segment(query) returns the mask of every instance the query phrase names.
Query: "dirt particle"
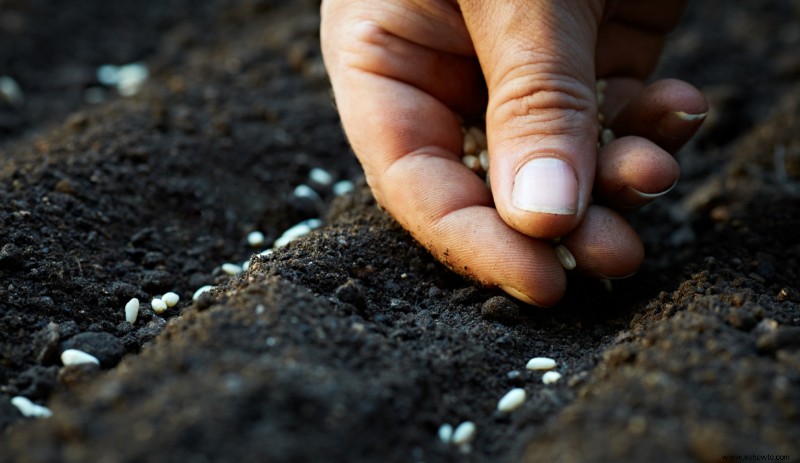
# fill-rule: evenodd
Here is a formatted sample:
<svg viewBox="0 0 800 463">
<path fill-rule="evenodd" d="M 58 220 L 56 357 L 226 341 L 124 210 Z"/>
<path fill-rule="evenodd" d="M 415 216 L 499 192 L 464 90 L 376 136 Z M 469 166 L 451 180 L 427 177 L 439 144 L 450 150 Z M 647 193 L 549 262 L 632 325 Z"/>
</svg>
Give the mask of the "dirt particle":
<svg viewBox="0 0 800 463">
<path fill-rule="evenodd" d="M 14 269 L 20 266 L 23 260 L 23 251 L 13 243 L 7 243 L 0 248 L 0 269 Z"/>
<path fill-rule="evenodd" d="M 345 283 L 336 288 L 334 294 L 341 302 L 353 305 L 358 311 L 364 311 L 367 307 L 367 301 L 364 292 L 363 285 L 358 280 L 352 279 L 348 279 Z"/>
<path fill-rule="evenodd" d="M 763 353 L 767 353 L 774 352 L 782 348 L 800 346 L 800 327 L 780 327 L 774 330 L 764 333 L 759 336 L 756 343 L 759 351 Z"/>
<path fill-rule="evenodd" d="M 494 296 L 486 301 L 481 308 L 481 313 L 482 317 L 488 320 L 496 321 L 508 325 L 512 325 L 518 322 L 519 318 L 519 307 L 505 296 Z"/>
</svg>

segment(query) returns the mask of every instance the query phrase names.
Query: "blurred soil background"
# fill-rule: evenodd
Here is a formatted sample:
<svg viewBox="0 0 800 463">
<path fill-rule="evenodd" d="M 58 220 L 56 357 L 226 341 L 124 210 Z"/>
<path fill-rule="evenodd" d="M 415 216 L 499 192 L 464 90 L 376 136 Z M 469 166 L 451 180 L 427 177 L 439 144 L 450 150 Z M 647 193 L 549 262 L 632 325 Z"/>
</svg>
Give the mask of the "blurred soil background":
<svg viewBox="0 0 800 463">
<path fill-rule="evenodd" d="M 0 0 L 0 462 L 342 461 L 435 462 L 466 461 L 723 461 L 725 456 L 770 455 L 800 459 L 800 47 L 800 3 L 788 1 L 690 2 L 683 23 L 672 35 L 657 76 L 689 80 L 707 93 L 712 109 L 700 135 L 678 155 L 683 178 L 674 192 L 630 217 L 646 244 L 648 259 L 637 277 L 607 286 L 575 276 L 564 302 L 549 310 L 528 308 L 491 289 L 477 288 L 440 266 L 373 202 L 340 128 L 320 58 L 317 1 L 237 0 L 99 1 Z M 253 257 L 247 271 L 233 278 L 220 270 L 223 263 L 241 264 L 271 245 L 290 226 L 307 219 L 322 219 L 323 227 L 267 255 Z M 149 74 L 140 89 L 118 89 L 98 79 L 98 66 L 143 63 Z M 436 435 L 441 424 L 476 423 L 477 431 L 469 450 L 445 444 Z M 524 364 L 535 355 L 555 358 L 563 378 L 548 386 Z M 528 400 L 511 414 L 496 413 L 497 400 L 514 386 L 526 389 Z M 324 168 L 336 181 L 353 180 L 356 190 L 342 196 L 308 175 L 313 168 Z M 20 395 L 53 410 L 50 418 L 25 418 L 10 401 Z M 59 355 L 70 347 L 98 356 L 101 365 L 62 366 Z M 150 308 L 150 299 L 167 291 L 177 291 L 182 301 L 159 316 Z M 125 322 L 124 305 L 135 296 L 143 302 L 137 322 Z M 253 230 L 263 231 L 267 242 L 257 249 L 245 239 Z M 205 284 L 216 288 L 192 303 L 193 292 Z"/>
</svg>

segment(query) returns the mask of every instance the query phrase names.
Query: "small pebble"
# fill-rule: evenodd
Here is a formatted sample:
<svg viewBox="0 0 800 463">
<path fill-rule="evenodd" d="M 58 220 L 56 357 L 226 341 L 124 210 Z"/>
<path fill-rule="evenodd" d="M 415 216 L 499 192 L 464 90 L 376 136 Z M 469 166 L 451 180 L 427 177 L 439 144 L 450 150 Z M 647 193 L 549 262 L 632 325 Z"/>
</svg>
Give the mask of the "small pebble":
<svg viewBox="0 0 800 463">
<path fill-rule="evenodd" d="M 139 307 L 139 300 L 136 298 L 132 298 L 125 306 L 125 317 L 128 322 L 134 325 L 138 317 Z"/>
<path fill-rule="evenodd" d="M 349 180 L 342 180 L 335 183 L 332 188 L 333 192 L 336 196 L 342 196 L 353 191 L 355 187 L 354 183 Z"/>
<path fill-rule="evenodd" d="M 154 298 L 151 302 L 151 307 L 155 313 L 160 315 L 161 314 L 166 311 L 168 307 L 166 303 L 162 299 L 158 298 Z"/>
<path fill-rule="evenodd" d="M 549 370 L 553 368 L 557 365 L 555 360 L 545 357 L 536 357 L 530 359 L 525 367 L 529 370 Z"/>
<path fill-rule="evenodd" d="M 440 426 L 438 430 L 438 436 L 441 442 L 445 444 L 449 444 L 451 442 L 453 434 L 453 429 L 452 425 L 445 423 Z"/>
<path fill-rule="evenodd" d="M 180 299 L 179 295 L 173 292 L 166 292 L 161 298 L 161 300 L 165 303 L 167 307 L 174 307 L 178 303 Z"/>
<path fill-rule="evenodd" d="M 508 413 L 520 407 L 526 401 L 526 391 L 521 388 L 514 388 L 504 395 L 499 401 L 497 405 L 497 410 L 502 413 Z"/>
<path fill-rule="evenodd" d="M 333 177 L 330 173 L 325 170 L 321 168 L 312 168 L 309 173 L 309 178 L 312 182 L 322 186 L 330 186 L 333 182 Z"/>
<path fill-rule="evenodd" d="M 542 378 L 542 382 L 545 384 L 551 384 L 556 382 L 561 378 L 561 374 L 555 371 L 549 371 L 544 374 Z"/>
<path fill-rule="evenodd" d="M 263 233 L 259 231 L 253 231 L 248 234 L 247 239 L 248 244 L 252 247 L 257 248 L 262 246 L 265 240 L 265 237 Z"/>
<path fill-rule="evenodd" d="M 226 263 L 221 266 L 221 270 L 225 273 L 229 275 L 235 276 L 242 272 L 242 267 L 238 265 L 231 263 Z"/>
<path fill-rule="evenodd" d="M 475 437 L 476 433 L 476 427 L 474 423 L 470 421 L 467 421 L 462 423 L 457 427 L 453 433 L 451 442 L 455 445 L 460 446 L 467 445 L 472 442 Z"/>
<path fill-rule="evenodd" d="M 99 365 L 100 364 L 99 359 L 92 355 L 77 349 L 66 349 L 61 355 L 62 364 L 66 366 L 83 364 L 92 363 Z"/>
<path fill-rule="evenodd" d="M 215 287 L 211 285 L 206 285 L 201 287 L 195 291 L 192 297 L 192 300 L 196 300 L 204 293 L 213 289 Z"/>
<path fill-rule="evenodd" d="M 17 408 L 24 417 L 44 418 L 51 417 L 52 413 L 49 408 L 34 403 L 24 396 L 16 396 L 11 399 L 11 404 Z"/>
</svg>

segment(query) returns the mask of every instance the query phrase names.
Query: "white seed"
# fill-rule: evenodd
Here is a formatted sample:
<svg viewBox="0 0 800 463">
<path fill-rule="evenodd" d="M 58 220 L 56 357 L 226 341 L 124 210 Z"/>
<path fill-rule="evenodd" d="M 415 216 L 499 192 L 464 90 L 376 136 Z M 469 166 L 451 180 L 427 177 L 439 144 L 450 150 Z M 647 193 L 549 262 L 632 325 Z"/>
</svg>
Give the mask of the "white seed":
<svg viewBox="0 0 800 463">
<path fill-rule="evenodd" d="M 154 298 L 151 302 L 151 307 L 156 314 L 161 314 L 166 311 L 168 307 L 166 303 L 162 299 L 158 298 Z"/>
<path fill-rule="evenodd" d="M 215 287 L 211 285 L 205 285 L 195 291 L 192 297 L 192 300 L 196 300 L 204 293 L 213 289 Z"/>
<path fill-rule="evenodd" d="M 441 442 L 445 444 L 450 444 L 453 434 L 453 429 L 452 425 L 445 423 L 440 426 L 438 430 L 438 436 Z"/>
<path fill-rule="evenodd" d="M 561 374 L 555 371 L 549 371 L 544 374 L 542 378 L 542 382 L 545 384 L 551 384 L 556 382 L 561 378 Z"/>
<path fill-rule="evenodd" d="M 118 81 L 116 85 L 121 96 L 131 96 L 136 94 L 140 89 L 149 76 L 148 68 L 143 63 L 129 63 L 118 68 L 117 77 Z"/>
<path fill-rule="evenodd" d="M 51 417 L 52 413 L 49 408 L 34 403 L 24 396 L 16 396 L 11 399 L 11 404 L 17 408 L 24 417 L 44 418 Z"/>
<path fill-rule="evenodd" d="M 324 186 L 330 186 L 333 182 L 333 177 L 330 173 L 323 169 L 319 168 L 312 168 L 309 173 L 309 179 L 313 182 L 319 185 Z"/>
<path fill-rule="evenodd" d="M 487 172 L 488 172 L 490 166 L 489 161 L 489 155 L 488 150 L 484 149 L 482 150 L 481 150 L 478 157 L 479 157 L 480 165 L 483 170 Z"/>
<path fill-rule="evenodd" d="M 180 299 L 179 295 L 173 292 L 166 292 L 161 298 L 161 299 L 167 306 L 168 307 L 174 307 L 178 303 Z"/>
<path fill-rule="evenodd" d="M 139 307 L 139 300 L 136 298 L 132 298 L 125 306 L 125 317 L 128 322 L 134 325 L 138 317 Z"/>
<path fill-rule="evenodd" d="M 554 359 L 545 357 L 536 357 L 530 359 L 525 367 L 529 370 L 549 370 L 556 367 L 556 362 Z"/>
<path fill-rule="evenodd" d="M 499 400 L 497 407 L 498 412 L 508 413 L 520 407 L 526 401 L 526 391 L 521 388 L 513 388 Z"/>
<path fill-rule="evenodd" d="M 0 98 L 4 99 L 14 106 L 19 107 L 23 105 L 24 101 L 24 95 L 18 83 L 10 76 L 0 76 Z"/>
<path fill-rule="evenodd" d="M 481 168 L 479 159 L 473 155 L 464 155 L 462 158 L 462 163 L 467 167 L 474 172 L 480 172 Z"/>
<path fill-rule="evenodd" d="M 309 198 L 316 201 L 320 201 L 322 199 L 319 195 L 314 189 L 309 186 L 304 184 L 299 184 L 301 185 L 296 186 L 293 192 L 293 196 L 300 198 Z"/>
<path fill-rule="evenodd" d="M 229 275 L 237 275 L 242 272 L 242 267 L 236 264 L 230 263 L 226 263 L 221 266 L 221 270 L 225 273 Z"/>
<path fill-rule="evenodd" d="M 333 193 L 337 196 L 342 196 L 354 190 L 355 186 L 353 182 L 349 180 L 342 180 L 337 182 L 333 186 Z"/>
<path fill-rule="evenodd" d="M 462 150 L 465 155 L 473 156 L 477 153 L 479 149 L 478 144 L 471 130 L 467 130 L 464 132 L 463 139 Z"/>
<path fill-rule="evenodd" d="M 268 256 L 272 254 L 274 252 L 273 249 L 267 249 L 258 254 L 260 255 L 258 256 Z"/>
<path fill-rule="evenodd" d="M 263 233 L 259 231 L 252 231 L 247 236 L 247 241 L 250 246 L 256 248 L 262 246 L 265 240 L 265 237 Z"/>
<path fill-rule="evenodd" d="M 460 446 L 466 445 L 470 443 L 475 437 L 476 431 L 476 427 L 474 423 L 470 421 L 467 421 L 462 423 L 457 427 L 453 433 L 451 442 L 455 445 Z"/>
<path fill-rule="evenodd" d="M 576 262 L 575 258 L 569 250 L 568 248 L 561 244 L 560 244 L 555 247 L 555 252 L 557 257 L 563 268 L 567 270 L 573 270 L 576 266 Z"/>
<path fill-rule="evenodd" d="M 74 349 L 68 349 L 61 353 L 61 358 L 62 364 L 66 366 L 71 365 L 78 365 L 82 364 L 93 363 L 99 365 L 100 363 L 98 359 L 94 356 L 80 350 Z"/>
<path fill-rule="evenodd" d="M 596 97 L 598 106 L 602 106 L 605 100 L 605 91 L 607 88 L 607 82 L 604 78 L 596 81 Z"/>
<path fill-rule="evenodd" d="M 602 145 L 606 145 L 610 143 L 616 139 L 616 137 L 614 133 L 611 129 L 605 128 L 601 131 L 601 132 L 600 136 Z"/>
<path fill-rule="evenodd" d="M 249 259 L 245 261 L 244 261 L 241 266 L 242 267 L 242 271 L 247 271 L 250 266 L 250 261 Z"/>
<path fill-rule="evenodd" d="M 284 246 L 290 242 L 309 233 L 313 230 L 320 227 L 322 223 L 320 219 L 308 219 L 289 228 L 274 242 L 273 247 L 278 248 Z"/>
<path fill-rule="evenodd" d="M 480 150 L 487 148 L 487 141 L 485 132 L 481 129 L 477 127 L 473 126 L 466 131 L 471 135 L 475 141 L 479 151 Z"/>
</svg>

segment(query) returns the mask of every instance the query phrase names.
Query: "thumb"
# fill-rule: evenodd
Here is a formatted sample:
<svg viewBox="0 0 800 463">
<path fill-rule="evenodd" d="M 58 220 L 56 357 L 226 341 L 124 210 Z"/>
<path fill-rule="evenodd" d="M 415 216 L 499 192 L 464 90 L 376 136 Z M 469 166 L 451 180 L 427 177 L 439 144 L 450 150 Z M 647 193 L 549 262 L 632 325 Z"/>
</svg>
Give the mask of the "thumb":
<svg viewBox="0 0 800 463">
<path fill-rule="evenodd" d="M 598 127 L 595 85 L 595 54 L 598 25 L 603 15 L 604 2 L 597 0 L 537 0 L 465 1 L 460 5 L 487 83 L 489 97 L 486 118 L 489 149 L 491 182 L 496 208 L 506 223 L 526 235 L 543 238 L 561 237 L 577 226 L 586 210 L 591 193 L 595 169 Z"/>
</svg>

